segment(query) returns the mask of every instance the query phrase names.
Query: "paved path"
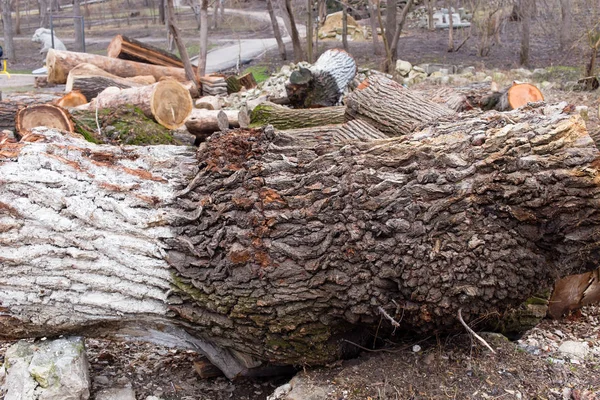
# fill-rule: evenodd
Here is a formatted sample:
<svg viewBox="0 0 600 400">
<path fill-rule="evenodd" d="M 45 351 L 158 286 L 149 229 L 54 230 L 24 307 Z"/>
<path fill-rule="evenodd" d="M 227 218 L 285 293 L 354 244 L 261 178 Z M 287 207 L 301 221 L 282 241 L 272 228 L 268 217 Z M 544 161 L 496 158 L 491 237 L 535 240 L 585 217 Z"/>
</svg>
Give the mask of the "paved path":
<svg viewBox="0 0 600 400">
<path fill-rule="evenodd" d="M 207 54 L 207 64 L 206 71 L 209 73 L 229 69 L 234 67 L 239 63 L 246 63 L 260 56 L 269 50 L 277 48 L 277 43 L 274 37 L 266 39 L 240 39 L 237 43 L 215 49 Z M 235 9 L 226 9 L 226 13 L 232 13 L 247 16 L 270 23 L 271 21 L 268 12 L 256 11 L 247 11 Z M 286 30 L 283 18 L 277 17 L 280 30 L 286 36 L 282 37 L 285 44 L 291 42 L 291 38 Z M 296 24 L 300 38 L 306 37 L 306 28 L 304 25 Z M 198 58 L 196 57 L 191 60 L 193 62 Z"/>
</svg>

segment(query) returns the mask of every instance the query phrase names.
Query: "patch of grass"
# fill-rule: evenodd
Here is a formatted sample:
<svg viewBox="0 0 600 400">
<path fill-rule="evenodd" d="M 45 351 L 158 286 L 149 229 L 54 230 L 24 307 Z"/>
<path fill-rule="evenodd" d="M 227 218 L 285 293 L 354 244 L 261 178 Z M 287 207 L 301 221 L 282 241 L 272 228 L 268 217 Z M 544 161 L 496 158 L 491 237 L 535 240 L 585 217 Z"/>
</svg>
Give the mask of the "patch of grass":
<svg viewBox="0 0 600 400">
<path fill-rule="evenodd" d="M 268 67 L 263 65 L 255 65 L 257 66 L 252 66 L 245 69 L 242 73 L 242 75 L 244 75 L 248 73 L 252 73 L 257 83 L 261 83 L 265 81 L 269 78 L 270 74 L 269 73 Z"/>
</svg>

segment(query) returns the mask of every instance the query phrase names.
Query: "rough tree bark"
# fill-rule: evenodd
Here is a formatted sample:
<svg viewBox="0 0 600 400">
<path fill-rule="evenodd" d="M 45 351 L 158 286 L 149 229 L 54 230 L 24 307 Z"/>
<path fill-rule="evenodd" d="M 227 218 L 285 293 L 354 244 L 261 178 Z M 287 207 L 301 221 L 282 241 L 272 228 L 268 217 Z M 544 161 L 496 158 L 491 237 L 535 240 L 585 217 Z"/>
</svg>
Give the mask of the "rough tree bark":
<svg viewBox="0 0 600 400">
<path fill-rule="evenodd" d="M 341 106 L 335 107 L 327 107 L 308 109 L 294 109 L 268 102 L 259 105 L 253 109 L 250 118 L 250 127 L 261 127 L 269 124 L 278 129 L 291 129 L 311 127 L 315 127 L 332 124 L 342 124 L 345 120 L 345 107 Z"/>
<path fill-rule="evenodd" d="M 184 146 L 131 147 L 97 146 L 47 131 L 47 142 L 4 143 L 0 149 L 0 227 L 0 337 L 6 339 L 67 333 L 127 335 L 167 344 L 189 346 L 207 355 L 228 376 L 249 375 L 267 363 L 305 365 L 329 363 L 351 348 L 342 338 L 359 342 L 382 325 L 377 335 L 385 338 L 392 330 L 382 311 L 400 321 L 400 328 L 424 332 L 463 331 L 456 317 L 459 308 L 467 320 L 506 312 L 560 276 L 597 268 L 600 248 L 596 233 L 600 222 L 598 152 L 580 117 L 533 108 L 504 118 L 495 114 L 439 122 L 405 138 L 339 144 L 322 142 L 318 135 L 300 137 L 259 130 L 242 130 L 217 135 L 201 146 L 197 155 Z"/>
<path fill-rule="evenodd" d="M 356 74 L 356 62 L 350 54 L 340 49 L 332 49 L 323 53 L 314 65 L 309 69 L 301 67 L 299 70 L 292 73 L 286 86 L 286 91 L 290 104 L 299 107 L 309 108 L 310 107 L 324 107 L 338 105 L 344 92 Z"/>
<path fill-rule="evenodd" d="M 270 18 L 272 26 L 274 36 L 278 45 L 278 49 L 280 56 L 282 60 L 286 60 L 287 56 L 284 42 L 283 42 L 280 29 L 279 28 L 279 24 L 273 9 L 272 0 L 266 0 L 267 8 Z"/>
<path fill-rule="evenodd" d="M 122 35 L 116 35 L 111 41 L 107 48 L 107 56 L 111 58 L 118 58 L 120 59 L 169 67 L 184 68 L 184 64 L 182 60 L 173 54 L 162 49 Z M 172 13 L 169 13 L 169 18 L 174 13 L 174 9 Z"/>
<path fill-rule="evenodd" d="M 388 73 L 393 73 L 398 56 L 398 45 L 400 36 L 404 25 L 408 15 L 413 5 L 413 0 L 408 0 L 403 9 L 400 18 L 397 22 L 394 33 L 390 48 L 391 59 L 388 60 L 388 64 L 386 69 Z"/>
<path fill-rule="evenodd" d="M 398 83 L 381 75 L 373 75 L 359 85 L 346 99 L 346 112 L 349 119 L 361 119 L 369 123 L 389 136 L 402 136 L 410 133 L 425 123 L 434 121 L 441 117 L 452 115 L 455 112 L 444 106 L 435 103 L 404 87 Z"/>
</svg>

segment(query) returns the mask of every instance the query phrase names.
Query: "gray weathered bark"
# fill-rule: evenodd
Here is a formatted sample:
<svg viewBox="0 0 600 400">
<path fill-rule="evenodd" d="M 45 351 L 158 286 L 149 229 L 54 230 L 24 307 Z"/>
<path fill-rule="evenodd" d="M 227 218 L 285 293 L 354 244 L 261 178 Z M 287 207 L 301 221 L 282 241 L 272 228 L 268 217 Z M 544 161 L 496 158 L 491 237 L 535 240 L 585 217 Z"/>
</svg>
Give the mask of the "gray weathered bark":
<svg viewBox="0 0 600 400">
<path fill-rule="evenodd" d="M 379 54 L 378 46 L 379 47 L 378 29 L 377 18 L 378 0 L 368 0 L 368 4 L 370 17 L 370 23 L 372 34 L 373 50 L 374 56 Z"/>
<path fill-rule="evenodd" d="M 421 332 L 463 331 L 455 316 L 461 307 L 466 320 L 506 312 L 561 276 L 597 268 L 600 250 L 596 232 L 600 223 L 600 173 L 596 161 L 600 155 L 580 118 L 531 107 L 527 111 L 439 120 L 424 129 L 402 138 L 361 142 L 323 141 L 319 135 L 288 135 L 267 130 L 241 130 L 215 135 L 195 153 L 188 148 L 172 146 L 140 147 L 97 146 L 59 133 L 38 131 L 19 143 L 0 144 L 0 339 L 78 333 L 86 335 L 117 335 L 194 348 L 203 353 L 228 376 L 247 375 L 269 363 L 305 365 L 329 363 L 349 350 L 342 337 L 359 342 L 383 324 L 377 335 L 385 338 L 392 329 L 382 311 L 401 321 L 399 328 Z"/>
<path fill-rule="evenodd" d="M 82 26 L 82 21 L 77 17 L 81 17 L 81 13 L 80 0 L 73 0 L 73 11 L 74 21 L 74 29 L 75 35 L 76 51 L 83 52 L 84 46 L 85 48 L 84 41 L 84 34 Z"/>
<path fill-rule="evenodd" d="M 525 66 L 529 66 L 530 60 L 530 29 L 532 13 L 533 13 L 534 3 L 535 0 L 521 0 L 519 9 L 521 14 L 521 40 L 520 55 L 519 64 Z"/>
</svg>

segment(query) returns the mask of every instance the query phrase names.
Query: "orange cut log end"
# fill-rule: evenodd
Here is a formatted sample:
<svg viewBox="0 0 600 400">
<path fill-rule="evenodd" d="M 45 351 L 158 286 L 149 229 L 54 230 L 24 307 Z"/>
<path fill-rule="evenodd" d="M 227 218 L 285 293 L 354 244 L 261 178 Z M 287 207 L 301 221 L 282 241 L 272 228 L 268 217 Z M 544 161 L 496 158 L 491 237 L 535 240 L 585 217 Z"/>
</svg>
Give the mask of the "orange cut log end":
<svg viewBox="0 0 600 400">
<path fill-rule="evenodd" d="M 541 92 L 536 86 L 526 83 L 521 83 L 519 84 L 515 84 L 509 89 L 508 94 L 508 101 L 511 109 L 516 109 L 525 105 L 530 102 L 534 102 L 543 101 L 544 98 Z"/>
</svg>

